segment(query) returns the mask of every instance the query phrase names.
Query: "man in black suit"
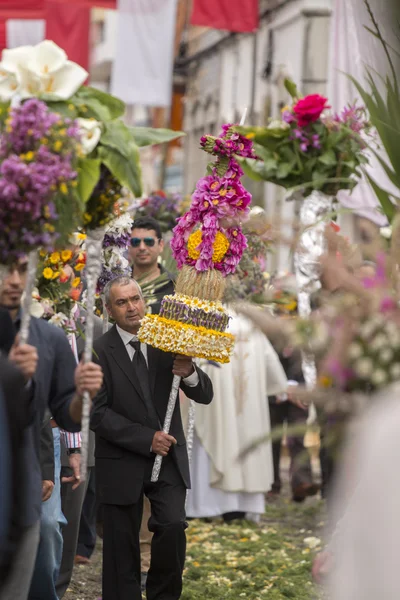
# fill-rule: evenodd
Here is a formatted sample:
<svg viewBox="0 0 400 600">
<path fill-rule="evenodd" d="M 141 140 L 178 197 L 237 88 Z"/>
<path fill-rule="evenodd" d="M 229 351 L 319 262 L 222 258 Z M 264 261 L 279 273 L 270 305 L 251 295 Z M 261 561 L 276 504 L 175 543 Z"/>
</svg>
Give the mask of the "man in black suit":
<svg viewBox="0 0 400 600">
<path fill-rule="evenodd" d="M 96 478 L 98 498 L 103 506 L 104 540 L 103 544 L 103 600 L 141 600 L 139 534 L 144 493 L 149 498 L 151 505 L 149 528 L 153 533 L 151 564 L 147 582 L 147 600 L 176 600 L 181 596 L 186 544 L 185 500 L 190 481 L 188 458 L 178 401 L 174 411 L 169 435 L 161 431 L 161 425 L 164 421 L 169 395 L 174 374 L 182 377 L 181 387 L 187 396 L 200 403 L 207 404 L 211 402 L 213 395 L 211 380 L 187 357 L 169 354 L 138 342 L 137 335 L 146 308 L 139 285 L 129 278 L 120 277 L 107 284 L 105 291 L 106 306 L 116 325 L 93 345 L 104 374 L 104 385 L 94 402 L 91 425 L 96 434 Z M 165 457 L 157 484 L 150 481 L 154 459 L 157 454 Z"/>
<path fill-rule="evenodd" d="M 102 381 L 101 369 L 92 363 L 77 366 L 64 332 L 40 319 L 31 318 L 29 330 L 29 343 L 20 345 L 15 341 L 7 357 L 23 372 L 30 392 L 32 420 L 25 430 L 19 458 L 21 466 L 20 485 L 23 490 L 21 506 L 17 512 L 19 530 L 23 532 L 20 536 L 8 577 L 0 596 L 1 600 L 26 600 L 29 594 L 30 600 L 55 598 L 55 567 L 61 559 L 62 539 L 58 521 L 48 508 L 54 505 L 55 512 L 60 513 L 58 506 L 61 502 L 53 481 L 43 480 L 40 465 L 40 434 L 45 415 L 49 411 L 57 423 L 68 431 L 79 431 L 82 408 L 83 390 L 88 390 L 93 397 L 100 388 Z M 17 263 L 11 266 L 0 284 L 0 305 L 7 309 L 14 323 L 15 331 L 19 331 L 21 319 L 21 298 L 25 286 L 27 259 L 22 257 Z M 31 582 L 32 569 L 35 565 L 34 576 Z M 35 368 L 31 367 L 36 357 Z M 38 547 L 40 529 L 41 533 L 40 543 Z M 61 545 L 57 539 L 61 537 Z"/>
</svg>

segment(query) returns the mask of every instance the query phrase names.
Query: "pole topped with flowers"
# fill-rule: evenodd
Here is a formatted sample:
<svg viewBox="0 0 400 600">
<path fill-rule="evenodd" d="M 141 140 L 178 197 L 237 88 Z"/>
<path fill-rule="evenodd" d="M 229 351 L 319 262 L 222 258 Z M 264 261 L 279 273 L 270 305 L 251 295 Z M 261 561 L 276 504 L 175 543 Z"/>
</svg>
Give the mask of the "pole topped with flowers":
<svg viewBox="0 0 400 600">
<path fill-rule="evenodd" d="M 246 239 L 241 228 L 241 221 L 248 216 L 251 197 L 240 181 L 243 172 L 235 157 L 255 157 L 252 142 L 235 131 L 232 125 L 224 125 L 218 137 L 207 135 L 202 137 L 200 143 L 203 150 L 216 157 L 216 163 L 209 165 L 209 174 L 198 180 L 189 210 L 181 217 L 173 231 L 171 247 L 179 269 L 175 295 L 164 296 L 159 315 L 148 315 L 143 319 L 138 335 L 140 341 L 165 351 L 211 360 L 223 363 L 228 362 L 234 345 L 234 337 L 225 331 L 229 322 L 229 315 L 221 303 L 228 275 L 233 274 L 247 245 Z M 173 382 L 163 430 L 168 433 L 181 379 L 175 375 Z M 157 456 L 151 480 L 157 481 L 161 466 L 161 457 Z"/>
</svg>

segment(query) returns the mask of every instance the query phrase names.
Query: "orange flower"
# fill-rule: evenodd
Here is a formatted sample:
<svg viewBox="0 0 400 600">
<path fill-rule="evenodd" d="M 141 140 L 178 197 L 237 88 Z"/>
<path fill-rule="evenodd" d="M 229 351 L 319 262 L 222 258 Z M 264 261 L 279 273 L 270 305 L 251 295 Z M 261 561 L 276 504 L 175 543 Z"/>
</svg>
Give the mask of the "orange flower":
<svg viewBox="0 0 400 600">
<path fill-rule="evenodd" d="M 84 269 L 85 265 L 85 263 L 84 262 L 80 262 L 75 265 L 75 270 L 79 272 L 80 271 Z"/>
<path fill-rule="evenodd" d="M 73 289 L 70 291 L 70 295 L 71 299 L 75 301 L 76 302 L 79 300 L 81 292 L 80 290 L 76 288 L 77 289 Z"/>
<path fill-rule="evenodd" d="M 68 281 L 69 277 L 69 275 L 63 271 L 62 271 L 59 279 L 60 281 L 60 283 L 66 283 Z"/>
</svg>

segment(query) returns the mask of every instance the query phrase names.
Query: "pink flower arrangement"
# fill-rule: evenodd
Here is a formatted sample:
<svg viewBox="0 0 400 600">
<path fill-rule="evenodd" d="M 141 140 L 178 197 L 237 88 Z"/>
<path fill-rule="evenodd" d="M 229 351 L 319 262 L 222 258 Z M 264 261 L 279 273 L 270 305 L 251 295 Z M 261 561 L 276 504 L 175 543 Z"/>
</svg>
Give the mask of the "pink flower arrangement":
<svg viewBox="0 0 400 600">
<path fill-rule="evenodd" d="M 332 115 L 326 110 L 330 108 L 326 97 L 315 93 L 301 98 L 294 83 L 286 81 L 286 86 L 293 99 L 293 103 L 283 108 L 281 119 L 271 119 L 266 127 L 236 127 L 236 131 L 253 140 L 255 153 L 263 158 L 258 160 L 242 156 L 239 161 L 246 174 L 281 186 L 289 190 L 301 192 L 305 198 L 315 190 L 334 196 L 342 189 L 352 189 L 356 184 L 359 177 L 359 168 L 369 161 L 364 152 L 366 146 L 365 137 L 370 129 L 363 107 L 351 106 L 347 107 L 339 114 Z"/>
<path fill-rule="evenodd" d="M 186 264 L 201 272 L 215 268 L 225 276 L 234 272 L 248 243 L 237 222 L 247 216 L 252 195 L 245 189 L 240 180 L 243 171 L 233 156 L 255 157 L 252 142 L 241 135 L 234 132 L 231 125 L 224 125 L 220 137 L 203 136 L 200 142 L 203 150 L 218 157 L 211 174 L 200 179 L 197 184 L 189 211 L 178 220 L 171 243 L 171 247 L 179 268 Z"/>
</svg>

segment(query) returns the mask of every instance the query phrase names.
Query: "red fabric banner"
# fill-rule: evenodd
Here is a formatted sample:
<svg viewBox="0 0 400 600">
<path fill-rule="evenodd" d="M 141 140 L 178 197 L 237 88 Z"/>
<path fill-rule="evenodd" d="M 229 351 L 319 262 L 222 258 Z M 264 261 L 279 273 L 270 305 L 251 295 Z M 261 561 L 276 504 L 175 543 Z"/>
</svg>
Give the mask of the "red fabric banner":
<svg viewBox="0 0 400 600">
<path fill-rule="evenodd" d="M 45 10 L 46 0 L 0 0 L 0 18 L 5 19 L 41 19 L 45 18 Z M 71 6 L 72 4 L 76 4 L 90 8 L 100 7 L 99 8 L 115 9 L 117 0 L 58 0 L 60 5 Z"/>
<path fill-rule="evenodd" d="M 191 24 L 236 32 L 253 32 L 258 28 L 259 20 L 259 4 L 258 0 L 193 0 L 193 9 L 191 19 Z"/>
<path fill-rule="evenodd" d="M 89 42 L 90 20 L 90 8 L 86 2 L 79 3 L 73 2 L 66 3 L 55 0 L 46 0 L 46 39 L 52 40 L 66 52 L 69 60 L 77 63 L 87 70 L 89 66 Z"/>
<path fill-rule="evenodd" d="M 7 48 L 6 29 L 6 20 L 2 19 L 0 19 L 0 56 L 3 49 Z"/>
</svg>

